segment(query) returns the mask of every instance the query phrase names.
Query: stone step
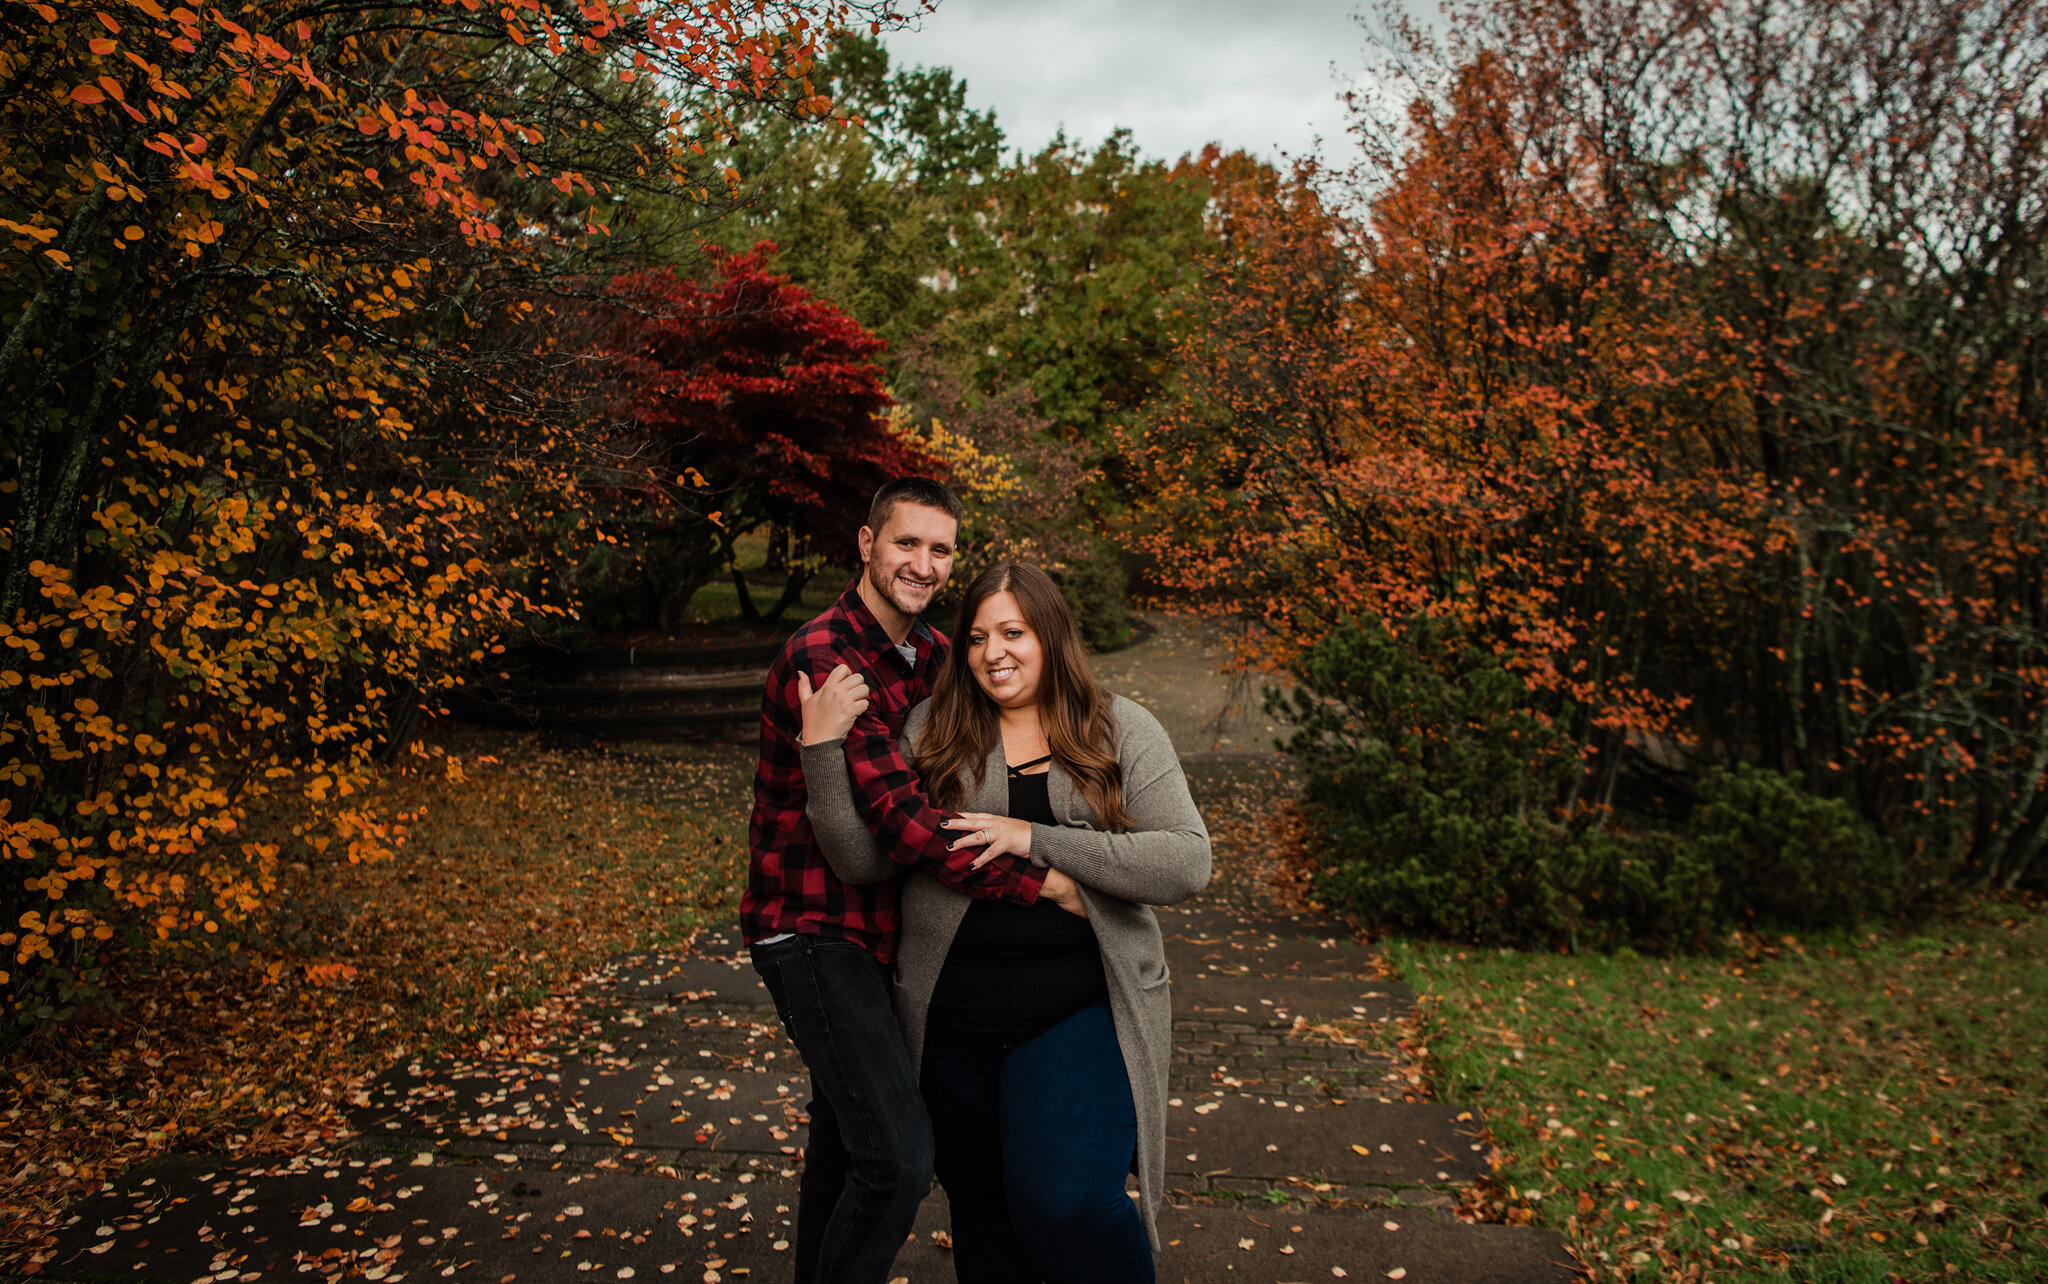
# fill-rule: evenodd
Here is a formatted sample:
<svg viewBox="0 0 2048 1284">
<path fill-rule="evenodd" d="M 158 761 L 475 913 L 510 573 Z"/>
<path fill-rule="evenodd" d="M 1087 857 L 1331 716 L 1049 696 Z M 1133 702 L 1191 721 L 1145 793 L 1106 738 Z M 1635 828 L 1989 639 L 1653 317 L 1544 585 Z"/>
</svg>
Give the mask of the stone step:
<svg viewBox="0 0 2048 1284">
<path fill-rule="evenodd" d="M 1177 1020 L 1169 1079 L 1173 1091 L 1203 1094 L 1216 1090 L 1265 1092 L 1270 1095 L 1339 1098 L 1399 1099 L 1406 1084 L 1392 1058 L 1362 1047 L 1281 1039 L 1273 1036 L 1220 1031 Z"/>
<path fill-rule="evenodd" d="M 796 1186 L 792 1169 L 568 1172 L 507 1165 L 305 1160 L 269 1167 L 187 1154 L 151 1161 L 77 1207 L 42 1278 L 47 1281 L 121 1279 L 166 1284 L 238 1284 L 358 1275 L 377 1284 L 447 1279 L 485 1284 L 585 1284 L 623 1280 L 783 1281 L 791 1277 Z M 1159 1278 L 1191 1284 L 1380 1279 L 1398 1268 L 1408 1280 L 1449 1284 L 1571 1279 L 1571 1263 L 1556 1233 L 1440 1221 L 1424 1208 L 1328 1209 L 1251 1201 L 1194 1201 L 1161 1208 Z M 934 1192 L 890 1274 L 916 1284 L 953 1280 L 944 1197 Z"/>
<path fill-rule="evenodd" d="M 692 1002 L 723 1011 L 773 1012 L 773 1001 L 745 953 L 719 947 L 682 953 L 649 953 L 616 956 L 583 980 L 579 988 L 594 995 L 661 1003 Z"/>
<path fill-rule="evenodd" d="M 781 638 L 771 640 L 698 647 L 616 647 L 594 648 L 554 661 L 573 672 L 639 667 L 676 668 L 700 668 L 740 665 L 766 666 L 778 655 L 784 644 Z"/>
<path fill-rule="evenodd" d="M 707 1058 L 685 1049 L 643 1060 L 547 1063 L 420 1060 L 380 1075 L 349 1109 L 349 1120 L 364 1144 L 402 1151 L 433 1150 L 446 1144 L 459 1154 L 547 1154 L 575 1147 L 603 1146 L 657 1156 L 664 1162 L 711 1165 L 730 1155 L 795 1156 L 802 1142 L 809 1085 L 799 1058 L 784 1044 L 788 1054 L 752 1065 L 728 1055 Z"/>
<path fill-rule="evenodd" d="M 478 1283 L 658 1279 L 665 1267 L 679 1279 L 787 1280 L 795 1201 L 794 1169 L 783 1165 L 742 1172 L 706 1170 L 583 1172 L 514 1167 L 499 1163 L 415 1166 L 403 1160 L 302 1161 L 270 1168 L 189 1154 L 158 1159 L 128 1172 L 109 1191 L 80 1204 L 44 1274 L 47 1278 L 236 1283 L 356 1275 L 386 1284 L 446 1277 Z"/>
<path fill-rule="evenodd" d="M 1255 911 L 1207 902 L 1161 908 L 1157 912 L 1164 934 L 1169 941 L 1178 940 L 1196 944 L 1224 940 L 1250 941 L 1253 937 L 1290 941 L 1323 941 L 1356 943 L 1353 927 L 1337 917 L 1317 911 L 1289 912 Z"/>
<path fill-rule="evenodd" d="M 1177 961 L 1169 950 L 1176 1011 L 1225 1020 L 1228 1013 L 1286 1024 L 1299 1015 L 1316 1024 L 1332 1021 L 1382 1021 L 1413 1009 L 1413 991 L 1404 984 L 1355 976 L 1316 977 L 1299 974 L 1264 975 L 1208 970 L 1184 957 Z M 729 1011 L 772 1010 L 772 1001 L 744 952 L 620 955 L 586 978 L 581 988 L 592 994 L 662 1003 L 694 1002 Z"/>
<path fill-rule="evenodd" d="M 1222 1177 L 1280 1182 L 1296 1179 L 1340 1185 L 1449 1186 L 1467 1184 L 1490 1170 L 1490 1154 L 1477 1113 L 1441 1103 L 1387 1103 L 1371 1100 L 1332 1101 L 1325 1098 L 1222 1092 L 1170 1097 L 1166 1128 L 1166 1164 L 1169 1175 L 1204 1180 Z"/>
<path fill-rule="evenodd" d="M 598 698 L 622 699 L 655 696 L 669 692 L 715 692 L 722 695 L 751 695 L 758 700 L 765 688 L 769 667 L 764 663 L 721 666 L 642 666 L 582 670 L 564 681 L 536 688 L 527 698 L 537 703 L 559 703 Z"/>
<path fill-rule="evenodd" d="M 1439 1221 L 1413 1209 L 1332 1210 L 1279 1207 L 1247 1202 L 1203 1202 L 1161 1209 L 1159 1225 L 1163 1247 L 1157 1259 L 1159 1284 L 1308 1284 L 1343 1279 L 1379 1282 L 1398 1271 L 1405 1284 L 1565 1284 L 1578 1276 L 1562 1236 L 1552 1231 Z"/>
<path fill-rule="evenodd" d="M 758 700 L 736 696 L 706 697 L 705 703 L 674 701 L 599 705 L 581 708 L 544 706 L 522 701 L 494 700 L 472 693 L 451 693 L 450 708 L 458 720 L 476 725 L 524 731 L 540 730 L 563 731 L 596 735 L 631 735 L 640 739 L 660 738 L 673 734 L 693 739 L 717 731 L 728 731 L 736 736 L 759 719 Z"/>
<path fill-rule="evenodd" d="M 1178 935 L 1168 938 L 1165 946 L 1169 963 L 1177 972 L 1285 978 L 1370 980 L 1383 974 L 1383 961 L 1378 952 L 1345 940 L 1263 936 L 1190 938 Z"/>
<path fill-rule="evenodd" d="M 1405 984 L 1378 980 L 1316 979 L 1215 974 L 1179 968 L 1171 973 L 1175 1016 L 1211 1021 L 1290 1026 L 1297 1016 L 1312 1024 L 1346 1021 L 1378 1022 L 1406 1014 L 1414 1009 L 1414 992 Z"/>
</svg>

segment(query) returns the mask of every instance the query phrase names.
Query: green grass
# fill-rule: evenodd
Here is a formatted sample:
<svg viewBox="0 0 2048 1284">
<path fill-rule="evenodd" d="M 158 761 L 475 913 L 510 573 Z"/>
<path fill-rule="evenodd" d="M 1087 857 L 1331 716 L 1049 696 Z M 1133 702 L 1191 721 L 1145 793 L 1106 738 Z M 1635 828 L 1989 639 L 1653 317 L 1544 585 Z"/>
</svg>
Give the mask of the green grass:
<svg viewBox="0 0 2048 1284">
<path fill-rule="evenodd" d="M 692 595 L 684 611 L 684 618 L 691 623 L 730 623 L 741 619 L 738 591 L 729 576 L 721 576 L 699 587 Z M 783 621 L 792 628 L 831 605 L 845 587 L 850 573 L 829 567 L 812 578 L 801 591 L 799 602 L 788 608 Z M 770 610 L 782 591 L 786 579 L 778 574 L 756 569 L 748 572 L 749 593 L 757 610 L 763 612 Z"/>
<path fill-rule="evenodd" d="M 746 568 L 749 594 L 757 611 L 770 610 L 787 582 L 785 573 L 766 570 L 767 531 L 759 529 L 737 539 L 734 550 L 740 565 Z M 720 573 L 693 593 L 683 612 L 685 621 L 694 624 L 723 624 L 741 621 L 739 593 L 728 574 Z M 784 616 L 784 622 L 792 628 L 833 604 L 853 572 L 841 566 L 828 564 L 815 572 Z"/>
<path fill-rule="evenodd" d="M 1389 940 L 1389 958 L 1423 996 L 1422 1022 L 1444 1099 L 1482 1108 L 1504 1155 L 1493 1194 L 1506 1217 L 1566 1231 L 1597 1279 L 1659 1278 L 1823 1281 L 2044 1280 L 2048 1271 L 2048 917 L 2037 910 L 1992 905 L 1979 918 L 1914 933 L 1748 943 L 1747 951 L 1721 959 L 1541 955 Z"/>
</svg>

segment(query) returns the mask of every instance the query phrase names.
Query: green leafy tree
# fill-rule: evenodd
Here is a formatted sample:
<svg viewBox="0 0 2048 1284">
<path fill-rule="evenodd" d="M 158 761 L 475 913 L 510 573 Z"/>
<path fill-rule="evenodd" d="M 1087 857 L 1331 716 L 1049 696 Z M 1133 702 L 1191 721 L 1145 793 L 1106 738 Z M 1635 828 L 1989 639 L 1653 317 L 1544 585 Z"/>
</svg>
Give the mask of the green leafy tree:
<svg viewBox="0 0 2048 1284">
<path fill-rule="evenodd" d="M 1040 411 L 1069 437 L 1104 446 L 1112 426 L 1158 397 L 1171 381 L 1176 344 L 1189 332 L 1188 292 L 1214 239 L 1205 217 L 1212 185 L 1198 165 L 1173 166 L 1140 157 L 1127 131 L 1119 130 L 1090 151 L 1061 135 L 1035 156 L 1011 166 L 992 197 L 994 233 L 1016 282 L 1017 310 L 997 336 L 981 370 L 984 385 L 1010 380 L 1028 383 L 1036 392 Z"/>
</svg>

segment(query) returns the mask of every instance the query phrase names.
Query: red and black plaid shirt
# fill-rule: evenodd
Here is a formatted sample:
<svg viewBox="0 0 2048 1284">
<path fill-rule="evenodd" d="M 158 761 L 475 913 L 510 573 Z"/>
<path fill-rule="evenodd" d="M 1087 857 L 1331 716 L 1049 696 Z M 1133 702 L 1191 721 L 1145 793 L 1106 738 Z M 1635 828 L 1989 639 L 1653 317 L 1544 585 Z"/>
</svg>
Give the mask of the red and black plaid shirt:
<svg viewBox="0 0 2048 1284">
<path fill-rule="evenodd" d="M 749 943 L 792 931 L 852 941 L 886 964 L 893 958 L 899 922 L 899 881 L 850 886 L 838 879 L 813 843 L 798 738 L 802 727 L 796 675 L 807 672 L 816 687 L 842 662 L 863 675 L 869 687 L 869 706 L 844 742 L 857 805 L 891 857 L 974 896 L 1035 903 L 1045 872 L 1009 854 L 970 871 L 979 848 L 947 851 L 956 835 L 938 826 L 958 813 L 932 808 L 896 744 L 909 710 L 925 697 L 947 641 L 919 620 L 910 637 L 917 659 L 908 662 L 858 595 L 856 578 L 833 607 L 798 630 L 770 668 L 763 706 L 761 749 L 750 830 L 751 870 L 741 909 L 742 934 Z"/>
</svg>

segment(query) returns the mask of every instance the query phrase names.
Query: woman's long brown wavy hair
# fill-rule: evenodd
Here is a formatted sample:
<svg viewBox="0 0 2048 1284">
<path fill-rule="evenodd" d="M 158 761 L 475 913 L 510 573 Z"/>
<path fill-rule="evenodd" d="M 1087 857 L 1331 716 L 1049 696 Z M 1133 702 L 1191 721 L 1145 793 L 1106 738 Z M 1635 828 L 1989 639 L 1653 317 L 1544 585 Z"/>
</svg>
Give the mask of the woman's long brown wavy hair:
<svg viewBox="0 0 2048 1284">
<path fill-rule="evenodd" d="M 1055 761 L 1071 776 L 1098 824 L 1106 829 L 1127 830 L 1132 821 L 1125 810 L 1121 769 L 1115 753 L 1115 730 L 1110 697 L 1093 679 L 1071 611 L 1052 580 L 1041 569 L 1014 562 L 1001 562 L 974 579 L 962 601 L 950 648 L 934 684 L 930 724 L 919 743 L 918 766 L 929 798 L 939 806 L 957 808 L 984 782 L 988 755 L 1000 742 L 999 708 L 972 675 L 967 639 L 980 607 L 995 593 L 1010 592 L 1041 645 L 1043 670 L 1038 687 L 1038 713 Z"/>
</svg>

